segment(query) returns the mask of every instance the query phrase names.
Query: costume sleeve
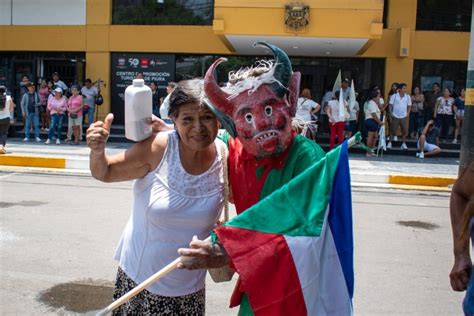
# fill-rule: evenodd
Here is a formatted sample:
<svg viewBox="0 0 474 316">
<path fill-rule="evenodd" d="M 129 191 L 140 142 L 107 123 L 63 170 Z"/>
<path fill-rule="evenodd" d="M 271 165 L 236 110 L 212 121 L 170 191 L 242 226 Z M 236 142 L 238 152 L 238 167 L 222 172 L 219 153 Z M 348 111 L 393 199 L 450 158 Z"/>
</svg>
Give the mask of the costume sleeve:
<svg viewBox="0 0 474 316">
<path fill-rule="evenodd" d="M 319 145 L 312 141 L 301 136 L 302 135 L 298 135 L 294 138 L 304 138 L 298 140 L 299 146 L 297 156 L 297 163 L 295 164 L 294 175 L 295 176 L 301 173 L 325 156 L 325 152 L 323 150 Z"/>
</svg>

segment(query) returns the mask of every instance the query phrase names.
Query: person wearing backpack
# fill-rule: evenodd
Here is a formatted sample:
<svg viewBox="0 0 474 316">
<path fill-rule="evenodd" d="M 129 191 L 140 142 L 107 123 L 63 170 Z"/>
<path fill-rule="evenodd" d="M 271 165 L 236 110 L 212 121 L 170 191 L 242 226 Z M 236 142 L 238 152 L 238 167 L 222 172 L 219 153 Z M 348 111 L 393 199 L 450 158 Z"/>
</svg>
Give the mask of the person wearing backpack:
<svg viewBox="0 0 474 316">
<path fill-rule="evenodd" d="M 34 128 L 35 138 L 36 142 L 41 142 L 40 133 L 40 114 L 42 109 L 41 106 L 41 101 L 39 95 L 35 90 L 35 85 L 31 82 L 25 85 L 29 91 L 24 94 L 21 100 L 21 109 L 22 113 L 25 118 L 25 131 L 24 129 L 25 137 L 23 140 L 25 142 L 29 141 L 30 137 L 30 128 L 31 122 L 33 122 Z"/>
</svg>

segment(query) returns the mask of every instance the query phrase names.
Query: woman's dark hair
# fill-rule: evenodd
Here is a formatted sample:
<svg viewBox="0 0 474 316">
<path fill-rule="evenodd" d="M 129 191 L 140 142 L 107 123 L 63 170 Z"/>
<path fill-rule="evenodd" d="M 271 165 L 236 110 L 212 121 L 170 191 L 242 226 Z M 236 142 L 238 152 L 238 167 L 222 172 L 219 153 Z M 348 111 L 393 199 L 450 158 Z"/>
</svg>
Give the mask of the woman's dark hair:
<svg viewBox="0 0 474 316">
<path fill-rule="evenodd" d="M 86 78 L 88 79 L 85 79 L 85 83 L 91 83 L 92 85 L 92 82 L 90 78 Z"/>
<path fill-rule="evenodd" d="M 171 94 L 169 100 L 170 104 L 168 116 L 172 118 L 176 118 L 179 114 L 179 110 L 181 106 L 192 103 L 196 103 L 204 106 L 202 102 L 204 96 L 203 79 L 192 79 L 190 80 L 184 80 L 179 82 L 174 90 Z"/>
<path fill-rule="evenodd" d="M 339 99 L 340 93 L 340 91 L 336 91 L 334 95 L 335 98 L 338 99 Z"/>
<path fill-rule="evenodd" d="M 377 90 L 371 90 L 370 92 L 369 90 L 368 99 L 368 100 L 372 100 L 374 98 L 378 96 L 378 94 Z"/>
</svg>

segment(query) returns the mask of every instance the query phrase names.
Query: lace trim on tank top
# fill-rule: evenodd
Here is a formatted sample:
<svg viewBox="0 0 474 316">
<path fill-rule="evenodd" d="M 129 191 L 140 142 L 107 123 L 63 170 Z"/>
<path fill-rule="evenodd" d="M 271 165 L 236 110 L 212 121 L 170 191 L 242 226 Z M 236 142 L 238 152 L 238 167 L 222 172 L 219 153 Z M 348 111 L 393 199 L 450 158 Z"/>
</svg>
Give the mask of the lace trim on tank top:
<svg viewBox="0 0 474 316">
<path fill-rule="evenodd" d="M 225 146 L 225 144 L 217 138 L 214 143 L 216 147 L 216 156 L 213 163 L 207 171 L 199 175 L 191 175 L 185 170 L 181 163 L 179 152 L 179 136 L 175 130 L 168 135 L 168 144 L 161 162 L 156 169 L 155 173 L 162 183 L 170 189 L 181 195 L 189 197 L 204 197 L 213 195 L 223 190 L 222 158 L 220 153 L 219 146 Z"/>
</svg>

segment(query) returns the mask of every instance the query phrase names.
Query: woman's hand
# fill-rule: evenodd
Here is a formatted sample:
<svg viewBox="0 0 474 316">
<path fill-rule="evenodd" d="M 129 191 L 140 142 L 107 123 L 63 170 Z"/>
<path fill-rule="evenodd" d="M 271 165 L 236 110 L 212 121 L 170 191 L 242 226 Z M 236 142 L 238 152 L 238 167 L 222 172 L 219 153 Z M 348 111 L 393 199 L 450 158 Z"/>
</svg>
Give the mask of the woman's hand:
<svg viewBox="0 0 474 316">
<path fill-rule="evenodd" d="M 110 128 L 114 118 L 113 114 L 109 113 L 105 118 L 104 122 L 100 121 L 91 124 L 87 131 L 86 138 L 87 144 L 91 149 L 91 151 L 97 151 L 104 152 L 107 140 L 110 134 Z"/>
<path fill-rule="evenodd" d="M 151 125 L 152 131 L 153 133 L 157 133 L 161 132 L 170 131 L 174 130 L 174 126 L 172 125 L 167 124 L 161 119 L 154 115 L 152 115 L 152 117 L 148 120 L 148 124 Z"/>
<path fill-rule="evenodd" d="M 192 270 L 201 269 L 218 268 L 227 265 L 229 261 L 227 254 L 223 246 L 219 243 L 214 244 L 210 241 L 203 241 L 194 236 L 190 244 L 190 248 L 182 248 L 178 249 L 178 254 L 182 256 L 181 261 L 177 268 Z"/>
</svg>

